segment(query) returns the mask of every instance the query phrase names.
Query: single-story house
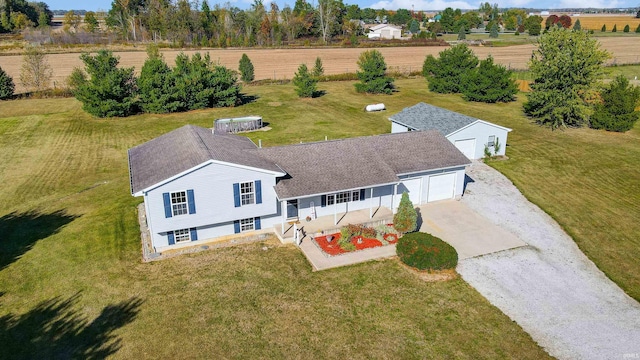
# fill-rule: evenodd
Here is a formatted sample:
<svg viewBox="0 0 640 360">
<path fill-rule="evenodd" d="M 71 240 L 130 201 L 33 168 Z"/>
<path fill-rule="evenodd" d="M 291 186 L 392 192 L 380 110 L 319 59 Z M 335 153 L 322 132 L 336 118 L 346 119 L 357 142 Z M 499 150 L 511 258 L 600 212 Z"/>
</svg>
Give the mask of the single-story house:
<svg viewBox="0 0 640 360">
<path fill-rule="evenodd" d="M 497 155 L 505 155 L 507 136 L 511 129 L 442 108 L 420 102 L 413 106 L 404 109 L 388 118 L 392 123 L 391 133 L 398 133 L 412 131 L 437 130 L 456 146 L 460 151 L 470 159 L 478 159 L 484 157 L 485 145 L 493 153 Z"/>
<path fill-rule="evenodd" d="M 455 198 L 462 195 L 465 177 L 465 168 L 471 162 L 438 131 L 410 132 L 264 148 L 259 148 L 249 139 L 243 136 L 214 134 L 211 129 L 188 125 L 132 148 L 128 151 L 131 195 L 143 197 L 147 223 L 154 249 L 159 252 L 189 242 L 278 227 L 284 232 L 285 224 L 298 219 L 325 217 L 361 210 L 371 214 L 381 207 L 396 210 L 403 192 L 407 192 L 415 205 L 428 202 Z"/>
<path fill-rule="evenodd" d="M 368 38 L 371 39 L 400 39 L 402 34 L 401 28 L 392 25 L 386 24 L 381 24 L 374 26 L 369 29 Z"/>
</svg>

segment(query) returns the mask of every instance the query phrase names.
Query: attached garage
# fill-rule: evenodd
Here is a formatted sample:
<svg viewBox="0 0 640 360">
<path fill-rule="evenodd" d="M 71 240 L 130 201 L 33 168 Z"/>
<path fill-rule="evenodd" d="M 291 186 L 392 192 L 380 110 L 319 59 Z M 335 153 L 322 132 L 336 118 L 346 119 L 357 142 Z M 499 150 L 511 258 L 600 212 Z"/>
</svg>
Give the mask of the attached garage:
<svg viewBox="0 0 640 360">
<path fill-rule="evenodd" d="M 435 175 L 429 176 L 428 187 L 427 202 L 431 202 L 436 201 L 450 199 L 454 197 L 456 181 L 456 173 L 444 173 L 446 174 Z"/>
<path fill-rule="evenodd" d="M 406 187 L 406 191 L 408 192 L 410 200 L 414 204 L 420 204 L 420 193 L 422 178 L 416 178 L 412 179 L 407 179 L 402 181 L 402 184 Z"/>
<path fill-rule="evenodd" d="M 474 159 L 475 153 L 475 144 L 476 140 L 474 139 L 466 139 L 462 140 L 455 140 L 454 144 L 466 157 L 470 159 Z"/>
</svg>

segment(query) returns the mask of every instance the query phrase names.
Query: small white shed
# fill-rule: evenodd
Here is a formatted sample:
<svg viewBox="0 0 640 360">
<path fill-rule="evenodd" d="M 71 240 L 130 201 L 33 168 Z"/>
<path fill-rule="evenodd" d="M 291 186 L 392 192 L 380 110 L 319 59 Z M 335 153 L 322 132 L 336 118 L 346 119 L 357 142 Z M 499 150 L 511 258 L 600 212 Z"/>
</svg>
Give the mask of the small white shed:
<svg viewBox="0 0 640 360">
<path fill-rule="evenodd" d="M 392 123 L 391 133 L 411 131 L 430 130 L 438 130 L 466 156 L 470 159 L 479 159 L 484 157 L 485 145 L 493 153 L 497 155 L 505 155 L 506 146 L 508 133 L 512 131 L 511 129 L 445 109 L 424 103 L 420 103 L 407 108 L 389 118 Z"/>
</svg>

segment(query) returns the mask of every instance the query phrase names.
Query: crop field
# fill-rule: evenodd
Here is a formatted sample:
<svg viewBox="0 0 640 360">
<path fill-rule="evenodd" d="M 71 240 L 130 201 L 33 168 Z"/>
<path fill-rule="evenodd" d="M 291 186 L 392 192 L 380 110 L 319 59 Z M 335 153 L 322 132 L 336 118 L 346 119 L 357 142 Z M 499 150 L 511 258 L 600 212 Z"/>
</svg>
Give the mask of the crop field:
<svg viewBox="0 0 640 360">
<path fill-rule="evenodd" d="M 360 53 L 366 50 L 357 48 L 304 48 L 300 49 L 216 49 L 200 50 L 200 52 L 208 52 L 214 61 L 236 70 L 242 54 L 246 53 L 254 63 L 256 79 L 291 79 L 301 63 L 312 66 L 316 57 L 321 56 L 326 74 L 354 73 L 357 69 L 357 60 Z M 425 57 L 430 54 L 435 56 L 445 48 L 439 47 L 399 47 L 378 49 L 384 56 L 389 69 L 404 72 L 420 71 Z M 514 69 L 526 69 L 535 44 L 501 47 L 472 47 L 473 50 L 481 60 L 491 54 L 497 62 Z M 602 47 L 612 53 L 613 58 L 608 62 L 622 64 L 640 62 L 640 35 L 631 37 L 609 37 L 601 38 Z M 78 53 L 48 54 L 48 59 L 53 69 L 53 81 L 57 87 L 64 87 L 64 82 L 74 68 L 83 66 Z M 16 55 L 0 57 L 0 66 L 15 79 L 17 92 L 24 91 L 18 82 L 22 58 Z M 115 52 L 120 58 L 120 65 L 126 67 L 134 66 L 138 73 L 147 57 L 144 51 Z M 172 64 L 179 51 L 162 51 L 167 63 Z M 185 54 L 192 54 L 196 52 L 189 50 Z"/>
<path fill-rule="evenodd" d="M 622 15 L 602 14 L 581 14 L 579 17 L 571 16 L 573 24 L 579 19 L 580 20 L 581 28 L 585 30 L 594 30 L 596 33 L 600 31 L 603 25 L 606 25 L 607 32 L 611 32 L 614 26 L 617 25 L 617 33 L 621 34 L 626 24 L 630 26 L 630 31 L 632 34 L 640 23 L 640 18 L 635 18 L 635 15 L 626 14 Z"/>
</svg>

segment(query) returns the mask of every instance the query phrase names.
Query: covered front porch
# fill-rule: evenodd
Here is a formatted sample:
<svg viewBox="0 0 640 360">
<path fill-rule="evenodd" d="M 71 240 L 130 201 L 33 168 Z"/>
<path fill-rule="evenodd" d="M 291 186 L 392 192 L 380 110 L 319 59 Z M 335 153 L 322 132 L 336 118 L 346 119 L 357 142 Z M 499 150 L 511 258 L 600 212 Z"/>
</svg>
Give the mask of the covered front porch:
<svg viewBox="0 0 640 360">
<path fill-rule="evenodd" d="M 294 241 L 295 230 L 299 230 L 300 240 L 306 236 L 314 236 L 321 233 L 328 234 L 339 232 L 341 227 L 351 224 L 361 224 L 374 227 L 381 224 L 389 224 L 393 222 L 393 214 L 392 210 L 385 206 L 381 206 L 371 211 L 367 209 L 354 210 L 333 215 L 320 216 L 309 221 L 304 218 L 297 220 L 293 219 L 285 222 L 281 225 L 274 226 L 277 235 L 284 241 Z"/>
</svg>

